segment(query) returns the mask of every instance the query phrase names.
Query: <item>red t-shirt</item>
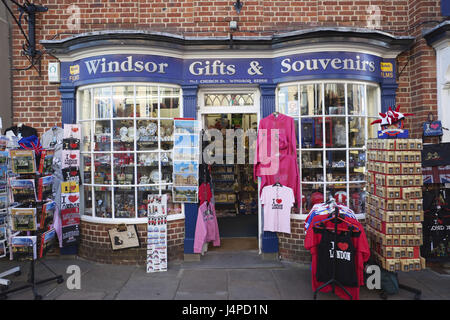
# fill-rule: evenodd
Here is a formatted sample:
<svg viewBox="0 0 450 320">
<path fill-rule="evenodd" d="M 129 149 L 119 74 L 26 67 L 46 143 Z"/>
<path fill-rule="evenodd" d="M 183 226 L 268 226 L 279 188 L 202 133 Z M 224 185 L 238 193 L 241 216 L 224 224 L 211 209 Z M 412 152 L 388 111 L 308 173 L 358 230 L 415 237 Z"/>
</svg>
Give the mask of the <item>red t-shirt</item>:
<svg viewBox="0 0 450 320">
<path fill-rule="evenodd" d="M 357 226 L 361 233 L 358 237 L 352 237 L 352 242 L 356 250 L 355 259 L 356 269 L 359 286 L 364 285 L 364 263 L 370 258 L 370 251 L 366 235 L 362 226 L 358 221 L 352 218 L 346 217 L 345 220 Z M 311 223 L 311 228 L 305 238 L 305 248 L 311 252 L 312 256 L 312 290 L 314 291 L 325 282 L 318 282 L 316 276 L 317 266 L 317 261 L 318 247 L 323 234 L 314 232 L 313 225 L 317 222 L 328 218 L 328 215 L 319 215 L 314 217 Z M 344 287 L 352 296 L 353 300 L 359 300 L 359 287 Z M 336 285 L 335 286 L 335 294 L 340 297 L 347 300 L 350 299 L 343 289 Z M 332 292 L 332 285 L 328 285 L 320 290 L 322 292 Z M 348 230 L 348 224 L 344 223 L 338 224 L 338 229 Z M 334 223 L 330 221 L 323 222 L 327 228 L 334 228 Z"/>
<path fill-rule="evenodd" d="M 212 197 L 212 193 L 211 191 L 210 184 L 208 183 L 202 183 L 199 188 L 199 205 L 200 205 L 205 201 L 210 201 Z"/>
</svg>

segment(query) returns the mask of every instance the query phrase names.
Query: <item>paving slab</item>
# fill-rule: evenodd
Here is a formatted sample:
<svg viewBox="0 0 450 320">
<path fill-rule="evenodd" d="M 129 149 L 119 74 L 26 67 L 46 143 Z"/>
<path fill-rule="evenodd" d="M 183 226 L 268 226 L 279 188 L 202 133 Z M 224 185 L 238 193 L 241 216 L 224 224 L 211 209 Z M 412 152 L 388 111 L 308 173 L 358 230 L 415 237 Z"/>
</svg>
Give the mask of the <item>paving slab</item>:
<svg viewBox="0 0 450 320">
<path fill-rule="evenodd" d="M 229 296 L 230 300 L 277 300 L 281 299 L 281 296 L 276 285 L 272 270 L 250 269 L 250 270 L 239 269 L 229 271 Z"/>
<path fill-rule="evenodd" d="M 273 276 L 275 280 L 277 287 L 280 293 L 280 298 L 283 300 L 306 300 L 313 299 L 313 294 L 311 286 L 311 280 L 310 276 L 311 272 L 308 265 L 293 268 L 277 269 L 272 271 Z"/>
<path fill-rule="evenodd" d="M 228 290 L 228 275 L 226 270 L 214 269 L 209 270 L 184 270 L 183 275 L 178 288 L 178 293 L 201 293 L 203 294 L 208 293 L 213 294 L 227 292 Z"/>
<path fill-rule="evenodd" d="M 200 261 L 186 262 L 182 263 L 182 268 L 187 269 L 248 269 L 252 268 L 256 269 L 271 268 L 284 268 L 281 262 L 277 260 L 263 260 L 257 251 L 244 251 L 242 252 L 208 252 L 203 256 L 201 256 Z"/>
</svg>

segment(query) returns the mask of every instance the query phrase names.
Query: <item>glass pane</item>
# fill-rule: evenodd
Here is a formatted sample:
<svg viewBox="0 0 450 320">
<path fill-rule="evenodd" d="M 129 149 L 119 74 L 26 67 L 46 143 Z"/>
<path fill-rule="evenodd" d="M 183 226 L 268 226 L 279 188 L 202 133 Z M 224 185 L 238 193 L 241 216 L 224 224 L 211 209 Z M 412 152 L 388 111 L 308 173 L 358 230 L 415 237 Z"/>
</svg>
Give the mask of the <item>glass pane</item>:
<svg viewBox="0 0 450 320">
<path fill-rule="evenodd" d="M 137 157 L 138 161 L 137 166 L 138 184 L 143 184 L 145 185 L 158 183 L 154 181 L 159 181 L 159 154 L 156 152 L 151 152 L 149 153 L 137 153 Z"/>
<path fill-rule="evenodd" d="M 160 131 L 161 148 L 164 150 L 168 150 L 173 149 L 173 138 L 174 121 L 172 120 L 160 120 L 160 128 L 159 133 Z"/>
<path fill-rule="evenodd" d="M 162 194 L 167 194 L 167 207 L 168 215 L 175 214 L 181 214 L 182 212 L 182 204 L 180 203 L 173 203 L 172 198 L 172 190 L 168 188 L 168 190 L 166 190 L 162 191 Z"/>
<path fill-rule="evenodd" d="M 91 151 L 91 121 L 87 121 L 89 122 L 82 122 L 80 123 L 81 127 L 81 151 Z"/>
<path fill-rule="evenodd" d="M 136 136 L 137 142 L 137 150 L 158 150 L 158 120 L 138 120 L 137 123 L 137 132 Z"/>
<path fill-rule="evenodd" d="M 158 118 L 158 87 L 142 86 L 136 86 L 136 117 L 147 118 Z"/>
<path fill-rule="evenodd" d="M 323 144 L 322 136 L 323 136 L 321 124 L 322 123 L 321 119 L 316 118 L 310 119 L 306 118 L 302 118 L 301 121 L 302 126 L 301 127 L 301 136 L 302 148 L 321 148 Z"/>
<path fill-rule="evenodd" d="M 92 184 L 91 176 L 92 178 L 91 169 L 91 155 L 89 154 L 81 154 L 81 162 L 83 166 L 81 169 L 83 172 L 82 179 L 83 177 L 83 183 L 86 184 Z"/>
<path fill-rule="evenodd" d="M 285 114 L 295 117 L 299 115 L 298 91 L 298 85 L 291 86 L 281 87 L 279 91 L 278 96 L 279 112 Z"/>
<path fill-rule="evenodd" d="M 347 167 L 346 158 L 346 151 L 345 150 L 341 151 L 326 151 L 326 181 L 331 182 L 342 181 L 346 181 L 346 165 Z"/>
<path fill-rule="evenodd" d="M 365 185 L 363 184 L 350 184 L 350 200 L 350 208 L 357 214 L 361 213 L 365 213 L 366 194 L 365 189 Z"/>
<path fill-rule="evenodd" d="M 331 184 L 327 185 L 327 194 L 331 195 L 335 200 L 337 204 L 343 205 L 347 206 L 347 188 L 345 183 L 341 183 L 343 184 Z"/>
<path fill-rule="evenodd" d="M 96 217 L 108 218 L 112 218 L 112 191 L 111 187 L 94 187 L 94 195 L 95 213 Z"/>
<path fill-rule="evenodd" d="M 365 160 L 366 154 L 364 150 L 350 150 L 349 153 L 349 161 L 350 181 L 364 181 L 365 179 L 364 172 L 365 174 Z"/>
<path fill-rule="evenodd" d="M 336 115 L 338 114 L 343 115 L 345 114 L 345 85 L 340 83 L 334 84 L 325 84 L 325 114 L 329 114 Z"/>
<path fill-rule="evenodd" d="M 85 89 L 87 90 L 81 90 L 79 95 L 80 99 L 80 112 L 79 119 L 82 120 L 92 119 L 91 110 L 91 93 L 90 89 Z"/>
<path fill-rule="evenodd" d="M 172 152 L 161 152 L 161 160 L 162 179 L 161 183 L 173 183 L 172 178 L 173 180 L 172 174 L 173 170 L 172 161 Z"/>
<path fill-rule="evenodd" d="M 80 213 L 88 216 L 92 216 L 93 212 L 92 207 L 92 187 L 89 187 L 85 186 L 84 189 L 84 212 Z"/>
<path fill-rule="evenodd" d="M 322 84 L 309 84 L 307 85 L 300 85 L 300 108 L 302 116 L 307 115 L 322 115 Z"/>
<path fill-rule="evenodd" d="M 94 184 L 111 184 L 111 155 L 109 154 L 103 153 L 105 154 L 94 154 Z"/>
<path fill-rule="evenodd" d="M 306 207 L 306 212 L 305 211 L 303 213 L 307 213 L 311 209 L 314 204 L 323 203 L 324 201 L 324 191 L 323 184 L 301 184 L 302 194 L 305 200 L 303 206 L 302 204 L 303 211 Z"/>
<path fill-rule="evenodd" d="M 111 118 L 111 88 L 109 87 L 105 87 L 103 88 L 97 88 L 93 89 L 94 91 L 94 102 L 95 118 L 99 119 L 110 118 Z"/>
<path fill-rule="evenodd" d="M 130 118 L 134 117 L 134 86 L 121 86 L 119 87 L 113 87 L 113 117 L 126 118 Z"/>
<path fill-rule="evenodd" d="M 364 85 L 358 84 L 348 84 L 347 87 L 348 93 L 347 91 L 348 105 L 348 114 L 351 115 L 366 115 L 366 111 L 364 105 L 365 94 Z"/>
<path fill-rule="evenodd" d="M 254 98 L 253 94 L 205 94 L 204 98 L 205 106 L 210 107 L 216 107 L 237 106 L 254 106 Z"/>
<path fill-rule="evenodd" d="M 160 118 L 169 118 L 180 117 L 180 89 L 174 88 L 162 88 L 160 93 L 161 97 L 160 110 Z"/>
<path fill-rule="evenodd" d="M 364 146 L 365 144 L 365 134 L 366 130 L 365 123 L 366 119 L 363 117 L 350 117 L 348 118 L 349 122 L 349 147 L 352 148 L 360 148 Z"/>
<path fill-rule="evenodd" d="M 114 184 L 122 185 L 126 185 L 135 184 L 134 177 L 134 153 L 119 153 L 113 155 L 114 165 Z"/>
<path fill-rule="evenodd" d="M 135 194 L 134 187 L 115 187 L 114 190 L 114 198 L 115 214 L 115 218 L 136 218 L 135 209 Z"/>
<path fill-rule="evenodd" d="M 333 122 L 331 118 L 326 118 L 325 135 L 326 139 L 323 136 L 323 118 L 315 118 L 311 119 L 302 119 L 302 124 L 308 128 L 313 128 L 312 134 L 311 131 L 307 132 L 309 134 L 308 139 L 313 141 L 312 148 L 322 148 L 324 144 L 325 139 L 326 141 L 326 146 L 329 147 L 333 146 Z M 302 135 L 305 130 L 303 128 Z M 303 141 L 303 136 L 302 139 Z"/>
<path fill-rule="evenodd" d="M 111 149 L 111 125 L 109 120 L 105 121 L 95 121 L 94 142 L 95 142 L 94 151 L 110 151 Z"/>
<path fill-rule="evenodd" d="M 377 138 L 377 131 L 380 130 L 380 126 L 378 124 L 372 125 L 370 125 L 371 122 L 378 119 L 379 118 L 378 114 L 380 109 L 380 105 L 378 92 L 378 87 L 371 86 L 367 86 L 367 110 L 369 118 L 368 121 L 369 124 L 368 129 L 368 138 Z"/>
<path fill-rule="evenodd" d="M 113 120 L 113 128 L 114 132 L 113 141 L 113 147 L 114 151 L 130 151 L 134 150 L 134 139 L 135 135 L 134 120 Z"/>
<path fill-rule="evenodd" d="M 302 151 L 301 155 L 302 163 L 302 181 L 316 181 L 323 182 L 323 160 L 322 162 L 323 155 L 323 151 Z"/>
<path fill-rule="evenodd" d="M 345 117 L 334 117 L 332 118 L 326 118 L 327 128 L 326 126 L 326 140 L 327 146 L 330 146 L 334 148 L 345 148 L 347 144 L 346 130 L 345 121 Z M 331 138 L 328 134 L 329 130 L 332 132 Z M 332 131 L 328 127 L 330 124 L 332 127 Z"/>
</svg>

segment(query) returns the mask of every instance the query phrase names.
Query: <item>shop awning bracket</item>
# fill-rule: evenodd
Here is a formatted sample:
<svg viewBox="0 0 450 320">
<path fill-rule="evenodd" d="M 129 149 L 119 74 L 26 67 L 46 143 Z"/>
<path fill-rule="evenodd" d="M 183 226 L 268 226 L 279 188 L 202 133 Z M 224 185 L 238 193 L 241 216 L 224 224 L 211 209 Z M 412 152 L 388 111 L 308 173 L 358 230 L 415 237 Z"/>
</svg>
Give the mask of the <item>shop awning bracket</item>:
<svg viewBox="0 0 450 320">
<path fill-rule="evenodd" d="M 41 76 L 41 59 L 44 53 L 36 49 L 36 39 L 35 35 L 36 27 L 36 13 L 48 11 L 48 8 L 40 5 L 37 5 L 26 0 L 23 6 L 14 0 L 10 0 L 13 4 L 17 6 L 19 12 L 20 12 L 18 20 L 14 14 L 12 10 L 8 5 L 6 0 L 1 0 L 19 28 L 26 41 L 22 47 L 22 54 L 29 60 L 30 64 L 28 67 L 20 69 L 12 69 L 18 71 L 23 71 L 31 69 L 33 66 L 38 72 Z M 23 18 L 28 24 L 28 35 L 22 25 Z"/>
</svg>

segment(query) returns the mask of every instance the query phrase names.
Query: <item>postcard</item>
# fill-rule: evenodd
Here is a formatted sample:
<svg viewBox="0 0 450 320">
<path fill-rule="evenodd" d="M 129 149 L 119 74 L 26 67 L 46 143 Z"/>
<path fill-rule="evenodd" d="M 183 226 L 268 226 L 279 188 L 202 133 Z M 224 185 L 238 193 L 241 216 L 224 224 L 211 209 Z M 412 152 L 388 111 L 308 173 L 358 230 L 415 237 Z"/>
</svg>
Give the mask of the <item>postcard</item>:
<svg viewBox="0 0 450 320">
<path fill-rule="evenodd" d="M 199 151 L 198 149 L 190 148 L 178 148 L 173 150 L 173 157 L 176 162 L 176 160 L 193 161 L 199 161 Z"/>
<path fill-rule="evenodd" d="M 199 128 L 199 122 L 196 120 L 179 119 L 175 119 L 174 122 L 174 129 L 175 127 L 174 133 L 177 134 L 194 134 L 198 132 Z"/>
<path fill-rule="evenodd" d="M 197 173 L 183 173 L 185 174 L 174 173 L 173 176 L 173 181 L 175 186 L 197 186 L 199 178 Z"/>
<path fill-rule="evenodd" d="M 35 155 L 33 150 L 11 150 L 10 152 L 12 165 L 11 165 L 13 173 L 20 174 L 32 174 L 36 173 Z"/>
<path fill-rule="evenodd" d="M 181 147 L 188 148 L 198 148 L 199 146 L 199 136 L 197 135 L 175 135 L 174 142 L 174 147 L 177 148 L 183 148 Z"/>
<path fill-rule="evenodd" d="M 29 260 L 37 258 L 36 241 L 37 240 L 36 236 L 19 236 L 17 237 L 12 237 L 11 242 L 12 251 L 14 259 L 22 259 Z"/>
<path fill-rule="evenodd" d="M 12 178 L 14 179 L 10 179 L 10 185 L 12 193 L 13 202 L 25 202 L 36 201 L 36 196 L 35 183 L 34 179 L 18 179 Z"/>
<path fill-rule="evenodd" d="M 39 258 L 41 258 L 46 255 L 46 254 L 53 246 L 53 244 L 56 238 L 56 233 L 55 229 L 52 228 L 41 235 L 40 249 L 39 252 Z"/>
<path fill-rule="evenodd" d="M 197 162 L 195 161 L 175 161 L 173 165 L 173 172 L 176 173 L 194 173 L 198 172 L 199 166 Z"/>
<path fill-rule="evenodd" d="M 38 183 L 38 193 L 37 195 L 38 201 L 42 201 L 51 198 L 53 191 L 52 193 L 53 185 L 53 176 L 49 175 L 51 176 L 47 176 L 39 178 Z"/>
<path fill-rule="evenodd" d="M 40 229 L 46 229 L 51 225 L 53 224 L 54 215 L 56 208 L 56 202 L 52 201 L 51 201 L 44 204 L 42 210 L 40 219 L 39 224 Z"/>
<path fill-rule="evenodd" d="M 7 233 L 6 233 L 7 231 L 6 226 L 0 226 L 0 241 L 6 240 L 7 238 Z"/>
<path fill-rule="evenodd" d="M 6 256 L 6 240 L 0 240 L 0 258 L 2 258 Z"/>
<path fill-rule="evenodd" d="M 43 175 L 49 175 L 53 173 L 53 170 L 52 165 L 53 167 L 54 150 L 43 150 L 41 153 L 40 161 L 39 165 L 38 172 Z"/>
<path fill-rule="evenodd" d="M 173 202 L 191 202 L 197 203 L 198 201 L 198 188 L 197 186 L 185 187 L 175 187 L 174 185 L 173 190 Z"/>
<path fill-rule="evenodd" d="M 34 231 L 37 229 L 36 214 L 36 208 L 19 208 L 10 208 L 11 220 L 12 225 L 11 226 L 14 231 Z"/>
<path fill-rule="evenodd" d="M 6 210 L 8 207 L 8 195 L 6 194 L 0 194 L 0 210 Z"/>
</svg>

